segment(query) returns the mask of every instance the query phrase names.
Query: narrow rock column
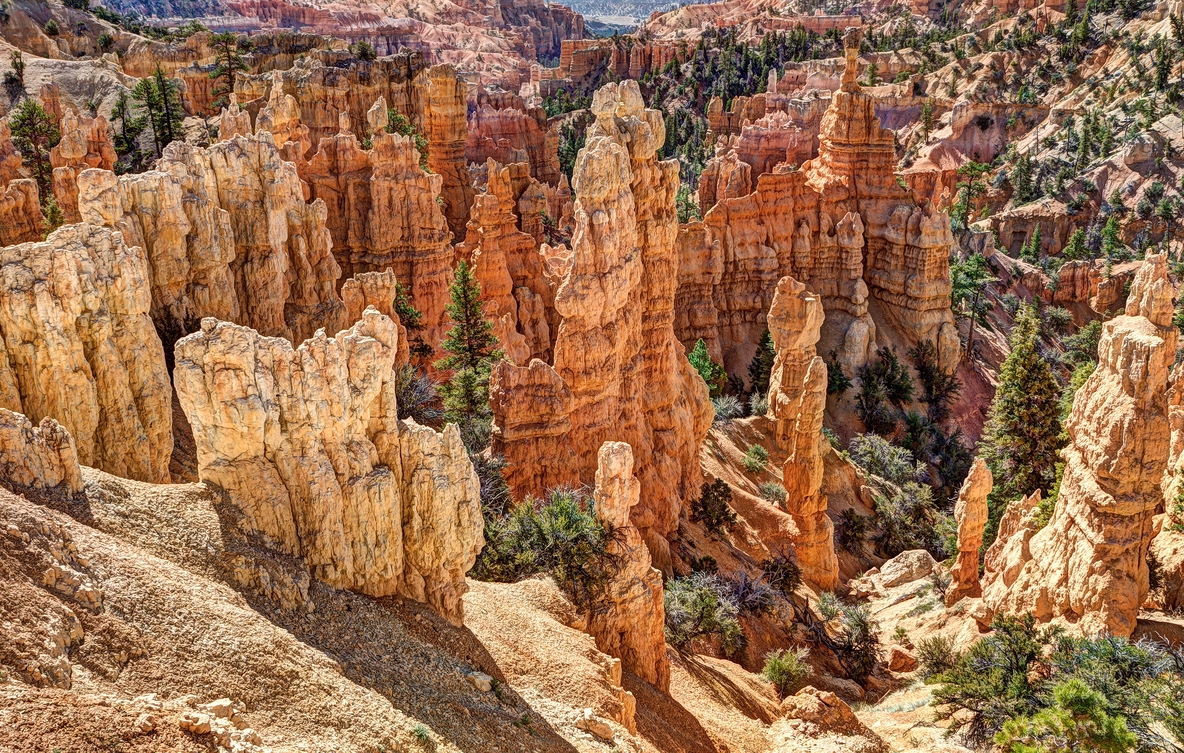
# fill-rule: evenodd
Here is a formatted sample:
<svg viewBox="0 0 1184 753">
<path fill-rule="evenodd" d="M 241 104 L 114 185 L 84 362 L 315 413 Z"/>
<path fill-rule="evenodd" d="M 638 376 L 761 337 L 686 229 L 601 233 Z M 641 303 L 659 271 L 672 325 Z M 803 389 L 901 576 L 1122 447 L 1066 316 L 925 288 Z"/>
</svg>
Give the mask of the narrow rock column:
<svg viewBox="0 0 1184 753">
<path fill-rule="evenodd" d="M 793 278 L 783 277 L 779 282 L 767 319 L 776 352 L 770 383 L 768 416 L 777 422 L 776 441 L 789 452 L 783 468 L 783 485 L 787 492 L 787 509 L 798 528 L 795 548 L 804 580 L 828 591 L 838 585 L 838 562 L 834 547 L 833 526 L 827 515 L 827 498 L 821 492 L 823 465 L 819 447 L 824 438 L 821 432 L 826 399 L 827 365 L 815 352 L 824 318 L 821 300 Z"/>
<path fill-rule="evenodd" d="M 631 446 L 623 442 L 605 442 L 599 449 L 594 496 L 596 515 L 607 526 L 619 532 L 621 538 L 611 546 L 612 553 L 620 559 L 620 569 L 609 585 L 605 608 L 592 615 L 588 631 L 595 638 L 599 649 L 621 659 L 625 668 L 664 692 L 668 692 L 670 685 L 670 667 L 665 645 L 662 573 L 652 567 L 650 553 L 639 532 L 630 522 L 630 511 L 639 501 L 641 485 L 633 473 L 634 458 Z"/>
<path fill-rule="evenodd" d="M 958 553 L 956 561 L 951 570 L 953 582 L 946 596 L 946 605 L 952 605 L 964 597 L 976 598 L 983 594 L 979 580 L 978 553 L 982 545 L 988 514 L 987 498 L 993 487 L 992 475 L 983 459 L 977 458 L 959 492 L 954 514 L 958 527 Z"/>
</svg>

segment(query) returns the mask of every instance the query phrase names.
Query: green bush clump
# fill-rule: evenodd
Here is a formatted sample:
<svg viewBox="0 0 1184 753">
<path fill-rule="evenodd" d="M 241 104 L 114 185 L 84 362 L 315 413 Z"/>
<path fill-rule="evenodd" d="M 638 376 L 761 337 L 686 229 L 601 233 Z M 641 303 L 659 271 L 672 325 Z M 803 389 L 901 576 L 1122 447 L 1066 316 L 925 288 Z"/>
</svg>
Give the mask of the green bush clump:
<svg viewBox="0 0 1184 753">
<path fill-rule="evenodd" d="M 916 648 L 916 655 L 920 668 L 921 679 L 927 680 L 954 667 L 957 663 L 960 657 L 951 638 L 940 634 L 919 641 Z"/>
<path fill-rule="evenodd" d="M 787 498 L 787 493 L 785 489 L 781 484 L 774 482 L 761 483 L 759 487 L 760 496 L 765 500 L 773 504 L 784 506 Z"/>
<path fill-rule="evenodd" d="M 691 503 L 691 519 L 702 524 L 710 534 L 719 535 L 730 531 L 739 521 L 731 507 L 732 493 L 727 483 L 721 479 L 717 479 L 713 482 L 702 484 L 700 497 Z"/>
<path fill-rule="evenodd" d="M 744 466 L 747 471 L 751 473 L 758 473 L 762 472 L 766 469 L 769 458 L 769 453 L 762 445 L 750 445 L 747 450 L 743 462 Z"/>
<path fill-rule="evenodd" d="M 621 564 L 611 545 L 619 539 L 619 532 L 605 526 L 594 514 L 591 499 L 582 493 L 570 490 L 554 490 L 543 503 L 529 498 L 511 509 L 505 517 L 487 516 L 485 528 L 486 543 L 473 570 L 473 576 L 480 580 L 499 582 L 516 582 L 537 574 L 548 574 L 580 606 L 591 606 L 601 598 L 608 583 Z"/>
<path fill-rule="evenodd" d="M 803 661 L 808 655 L 808 650 L 800 649 L 795 651 L 787 650 L 776 650 L 766 653 L 762 676 L 774 685 L 780 698 L 784 698 L 800 689 L 814 670 Z"/>
<path fill-rule="evenodd" d="M 665 634 L 668 641 L 680 651 L 685 649 L 695 639 L 719 636 L 725 655 L 731 655 L 743 645 L 743 635 L 737 617 L 740 609 L 728 599 L 728 588 L 716 575 L 699 572 L 684 577 L 672 578 L 667 582 L 664 594 L 665 624 Z"/>
</svg>

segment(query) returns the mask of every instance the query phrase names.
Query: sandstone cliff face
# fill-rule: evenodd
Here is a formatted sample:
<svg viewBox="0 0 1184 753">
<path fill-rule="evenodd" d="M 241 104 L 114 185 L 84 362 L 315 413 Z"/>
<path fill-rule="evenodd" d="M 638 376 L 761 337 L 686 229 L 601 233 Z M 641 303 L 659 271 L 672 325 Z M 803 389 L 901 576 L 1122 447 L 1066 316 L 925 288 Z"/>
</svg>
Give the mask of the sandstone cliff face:
<svg viewBox="0 0 1184 753">
<path fill-rule="evenodd" d="M 987 498 L 992 491 L 993 481 L 991 473 L 983 459 L 977 458 L 960 489 L 955 507 L 954 516 L 958 526 L 958 553 L 956 561 L 951 570 L 953 582 L 946 596 L 946 605 L 952 605 L 964 597 L 978 598 L 982 592 L 979 580 L 979 550 L 982 545 L 988 514 Z"/>
<path fill-rule="evenodd" d="M 589 633 L 595 637 L 598 649 L 621 659 L 625 669 L 667 693 L 670 686 L 670 665 L 666 653 L 664 626 L 663 582 L 661 573 L 652 567 L 650 554 L 638 531 L 630 522 L 630 511 L 639 503 L 641 487 L 634 474 L 633 454 L 628 444 L 621 442 L 607 442 L 599 449 L 594 496 L 596 515 L 603 523 L 621 534 L 621 540 L 612 544 L 612 554 L 619 558 L 620 566 L 608 587 L 603 611 L 594 611 L 589 624 Z"/>
<path fill-rule="evenodd" d="M 327 228 L 332 235 L 334 255 L 347 276 L 390 268 L 408 287 L 413 303 L 424 316 L 424 339 L 433 347 L 440 342 L 449 325 L 445 314 L 453 255 L 447 219 L 438 201 L 442 188 L 442 175 L 425 173 L 420 166 L 420 156 L 411 138 L 381 131 L 372 136 L 372 149 L 365 150 L 348 127 L 333 137 L 321 139 L 315 152 L 298 168 L 315 202 L 323 202 L 327 208 Z"/>
<path fill-rule="evenodd" d="M 551 355 L 551 333 L 546 311 L 554 306 L 554 293 L 544 277 L 543 261 L 533 236 L 518 229 L 512 172 L 511 168 L 503 168 L 490 158 L 487 164 L 487 183 L 485 193 L 476 195 L 465 241 L 456 247 L 456 255 L 470 262 L 481 287 L 487 315 L 494 322 L 504 353 L 515 363 L 525 365 L 532 357 L 549 360 Z"/>
<path fill-rule="evenodd" d="M 467 135 L 465 86 L 452 65 L 429 66 L 420 52 L 402 52 L 371 62 L 360 61 L 346 53 L 318 51 L 282 71 L 255 75 L 240 75 L 236 81 L 236 95 L 246 109 L 265 103 L 274 110 L 278 95 L 271 95 L 275 81 L 282 81 L 284 109 L 292 107 L 285 97 L 293 97 L 299 109 L 298 119 L 307 129 L 311 145 L 339 134 L 342 113 L 348 116 L 350 123 L 365 124 L 367 112 L 379 98 L 404 115 L 429 144 L 429 169 L 443 180 L 439 191 L 449 227 L 455 238 L 463 235 L 474 193 L 468 179 L 464 154 Z M 274 115 L 269 115 L 273 124 L 277 122 Z M 290 112 L 282 120 L 291 120 Z"/>
<path fill-rule="evenodd" d="M 177 342 L 175 380 L 178 397 L 193 429 L 201 480 L 224 487 L 244 512 L 246 523 L 285 551 L 304 558 L 316 577 L 334 586 L 378 596 L 398 594 L 427 603 L 455 624 L 461 624 L 464 577 L 484 543 L 477 478 L 453 424 L 442 433 L 397 418 L 393 373 L 398 334 L 394 321 L 370 308 L 356 325 L 330 339 L 322 331 L 295 349 L 284 339 L 264 337 L 248 328 L 207 318 L 199 331 Z"/>
<path fill-rule="evenodd" d="M 909 191 L 898 186 L 893 174 L 895 159 L 892 132 L 882 128 L 875 114 L 875 101 L 853 82 L 849 86 L 833 95 L 820 127 L 818 156 L 795 170 L 788 163 L 756 178 L 753 192 L 733 198 L 715 187 L 716 203 L 702 220 L 710 240 L 691 233 L 681 237 L 694 245 L 680 248 L 684 277 L 695 277 L 694 269 L 718 265 L 724 269 L 709 298 L 704 287 L 680 291 L 677 307 L 680 311 L 714 307 L 717 315 L 678 320 L 678 336 L 685 346 L 700 338 L 718 343 L 717 358 L 721 358 L 730 373 L 744 374 L 765 326 L 765 318 L 777 280 L 790 275 L 822 298 L 826 316 L 818 350 L 834 354 L 849 377 L 874 353 L 878 331 L 886 341 L 906 346 L 921 340 L 936 341 L 943 369 L 952 369 L 959 358 L 959 343 L 949 303 L 948 254 L 953 240 L 947 216 L 931 207 L 918 205 Z M 719 261 L 704 264 L 704 250 L 719 254 Z"/>
<path fill-rule="evenodd" d="M 677 164 L 657 161 L 654 153 L 665 137 L 660 113 L 645 109 L 636 82 L 607 85 L 595 94 L 592 110 L 596 118 L 575 169 L 575 224 L 570 261 L 552 260 L 563 268 L 555 299 L 555 310 L 562 321 L 555 330 L 553 366 L 536 361 L 523 368 L 504 363 L 496 366 L 490 383 L 495 417 L 494 450 L 508 459 L 507 479 L 516 493 L 541 495 L 546 489 L 566 484 L 590 484 L 595 472 L 597 450 L 606 441 L 625 441 L 633 448 L 642 487 L 641 501 L 631 515 L 660 569 L 669 568 L 667 537 L 674 534 L 684 501 L 698 493 L 698 449 L 709 427 L 712 412 L 704 383 L 693 371 L 673 333 L 674 289 L 677 281 L 675 192 L 677 188 Z M 544 410 L 552 415 L 546 425 L 539 419 Z"/>
<path fill-rule="evenodd" d="M 84 487 L 73 438 L 57 421 L 47 417 L 36 427 L 24 415 L 0 408 L 0 481 L 7 485 L 64 491 L 70 494 L 80 493 Z"/>
<path fill-rule="evenodd" d="M 102 117 L 80 117 L 72 110 L 67 110 L 60 121 L 61 141 L 50 151 L 50 162 L 53 168 L 53 193 L 67 223 L 79 221 L 77 177 L 80 172 L 88 168 L 113 169 L 116 159 L 115 149 L 110 139 L 108 122 Z"/>
<path fill-rule="evenodd" d="M 558 156 L 558 125 L 549 125 L 543 108 L 527 106 L 520 96 L 508 93 L 489 94 L 479 88 L 475 104 L 468 115 L 465 160 L 469 163 L 485 163 L 489 158 L 503 164 L 526 161 L 530 167 L 530 175 L 541 182 L 556 185 L 560 175 Z"/>
<path fill-rule="evenodd" d="M 0 357 L 0 406 L 23 414 L 33 421 L 54 418 L 76 441 L 78 462 L 127 478 L 155 482 L 169 481 L 168 463 L 172 448 L 171 391 L 162 347 L 149 316 L 150 301 L 148 270 L 141 249 L 128 245 L 119 233 L 90 224 L 65 225 L 43 241 L 0 248 L 0 332 L 4 345 Z"/>
<path fill-rule="evenodd" d="M 1162 501 L 1159 483 L 1168 464 L 1170 435 L 1167 384 L 1176 349 L 1177 331 L 1172 324 L 1173 292 L 1164 255 L 1149 255 L 1133 282 L 1125 313 L 1104 324 L 1097 369 L 1078 391 L 1066 426 L 1071 442 L 1063 452 L 1066 466 L 1051 522 L 1012 554 L 1028 558 L 987 569 L 986 582 L 999 580 L 1004 570 L 1018 571 L 1008 587 L 986 590 L 985 603 L 993 611 L 1034 612 L 1039 620 L 1064 618 L 1087 632 L 1131 635 L 1139 607 L 1148 591 L 1147 551 L 1152 537 L 1153 514 Z"/>
<path fill-rule="evenodd" d="M 827 497 L 821 492 L 823 465 L 820 443 L 827 442 L 821 432 L 826 404 L 827 366 L 815 349 L 824 318 L 821 300 L 796 281 L 786 276 L 778 283 L 767 319 L 776 352 L 770 383 L 768 416 L 777 422 L 776 442 L 788 452 L 783 471 L 783 485 L 788 494 L 787 508 L 798 530 L 794 546 L 804 579 L 823 590 L 832 590 L 838 585 L 839 568 L 834 546 L 833 526 L 827 514 Z"/>
<path fill-rule="evenodd" d="M 235 320 L 266 334 L 301 341 L 322 326 L 333 332 L 345 326 L 345 310 L 334 288 L 342 272 L 334 258 L 325 202 L 306 203 L 295 165 L 282 160 L 268 133 L 248 137 L 238 136 L 203 149 L 181 141 L 170 144 L 152 171 L 115 178 L 110 173 L 91 170 L 80 175 L 80 212 L 87 220 L 121 230 L 130 243 L 144 247 L 149 264 L 153 318 L 167 330 L 182 333 L 192 330 L 201 317 L 212 316 Z"/>
</svg>

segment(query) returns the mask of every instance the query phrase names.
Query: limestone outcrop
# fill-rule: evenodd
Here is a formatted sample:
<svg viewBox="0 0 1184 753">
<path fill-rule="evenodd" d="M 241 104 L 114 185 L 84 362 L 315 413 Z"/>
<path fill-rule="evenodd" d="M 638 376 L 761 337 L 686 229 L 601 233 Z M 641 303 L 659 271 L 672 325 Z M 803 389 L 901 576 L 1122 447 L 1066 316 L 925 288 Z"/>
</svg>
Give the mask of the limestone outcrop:
<svg viewBox="0 0 1184 753">
<path fill-rule="evenodd" d="M 320 139 L 315 152 L 298 169 L 308 187 L 311 198 L 326 205 L 327 227 L 332 236 L 334 254 L 346 277 L 362 272 L 393 270 L 396 278 L 406 282 L 414 305 L 423 315 L 425 341 L 434 347 L 441 341 L 448 326 L 446 313 L 453 255 L 449 225 L 440 204 L 443 176 L 425 172 L 420 165 L 420 155 L 410 137 L 380 131 L 372 136 L 372 149 L 365 149 L 344 121 L 337 135 Z"/>
<path fill-rule="evenodd" d="M 393 377 L 398 335 L 395 322 L 371 308 L 349 329 L 329 338 L 322 330 L 296 348 L 284 339 L 265 337 L 249 328 L 208 318 L 202 321 L 201 330 L 177 342 L 175 378 L 178 397 L 194 433 L 200 479 L 224 488 L 243 512 L 246 526 L 268 537 L 279 549 L 303 557 L 316 577 L 331 585 L 377 596 L 398 594 L 424 602 L 456 624 L 461 624 L 465 577 L 484 542 L 477 478 L 454 424 L 441 433 L 398 418 Z"/>
<path fill-rule="evenodd" d="M 993 612 L 1033 612 L 1042 622 L 1062 617 L 1088 633 L 1130 635 L 1148 588 L 1147 554 L 1153 533 L 1153 516 L 1163 500 L 1159 485 L 1169 462 L 1170 433 L 1167 388 L 1177 344 L 1177 331 L 1172 322 L 1174 296 L 1164 255 L 1149 255 L 1134 279 L 1124 314 L 1103 324 L 1097 368 L 1078 391 L 1065 426 L 1071 441 L 1064 451 L 1065 469 L 1051 521 L 1021 547 L 1003 543 L 1018 560 L 987 564 L 983 601 Z M 1009 580 L 1005 587 L 992 587 L 993 582 Z"/>
<path fill-rule="evenodd" d="M 169 145 L 153 171 L 117 177 L 96 169 L 79 174 L 80 213 L 86 220 L 121 230 L 129 243 L 143 247 L 149 264 L 153 318 L 164 330 L 181 334 L 192 331 L 201 318 L 211 316 L 236 321 L 270 336 L 284 336 L 298 343 L 323 326 L 333 332 L 345 328 L 345 309 L 334 287 L 342 273 L 333 255 L 327 208 L 323 201 L 306 202 L 295 165 L 282 159 L 269 133 L 237 137 L 203 148 L 178 140 Z"/>
<path fill-rule="evenodd" d="M 979 577 L 979 551 L 982 545 L 988 516 L 987 499 L 993 487 L 992 475 L 983 458 L 977 458 L 960 489 L 954 512 L 954 516 L 958 529 L 958 552 L 956 561 L 951 570 L 953 581 L 946 595 L 946 605 L 952 605 L 964 597 L 978 598 L 982 592 Z"/>
<path fill-rule="evenodd" d="M 0 356 L 0 406 L 36 421 L 53 418 L 75 439 L 78 462 L 127 478 L 153 482 L 169 481 L 168 461 L 172 450 L 171 391 L 163 350 L 149 314 L 150 303 L 149 272 L 142 250 L 126 243 L 121 233 L 86 223 L 62 226 L 45 240 L 0 248 L 0 332 L 4 344 Z"/>
<path fill-rule="evenodd" d="M 832 590 L 838 585 L 839 567 L 834 545 L 833 525 L 827 514 L 827 498 L 821 491 L 823 468 L 821 444 L 827 441 L 822 433 L 823 415 L 826 406 L 827 366 L 815 349 L 824 318 L 821 300 L 796 280 L 786 277 L 779 281 L 768 316 L 769 331 L 774 343 L 775 358 L 770 378 L 768 417 L 776 422 L 776 442 L 788 453 L 783 468 L 783 485 L 787 493 L 787 508 L 798 530 L 793 545 L 805 580 L 824 590 Z"/>
<path fill-rule="evenodd" d="M 701 284 L 679 292 L 677 310 L 702 311 L 710 305 L 716 316 L 679 317 L 677 336 L 688 348 L 699 338 L 719 344 L 712 355 L 722 360 L 729 373 L 744 374 L 766 325 L 765 318 L 778 279 L 790 275 L 821 297 L 826 315 L 819 346 L 820 353 L 833 354 L 849 377 L 873 355 L 878 340 L 904 347 L 923 340 L 937 343 L 941 367 L 950 371 L 959 361 L 960 346 L 949 301 L 948 256 L 953 239 L 947 215 L 929 204 L 922 204 L 895 180 L 894 133 L 882 127 L 875 113 L 875 100 L 854 82 L 855 57 L 849 59 L 850 83 L 833 95 L 820 125 L 818 155 L 799 167 L 785 163 L 760 176 L 750 165 L 752 192 L 732 198 L 716 178 L 714 194 L 717 203 L 703 216 L 705 239 L 698 233 L 679 237 L 694 245 L 680 246 L 681 278 L 699 278 L 697 270 L 719 266 L 723 271 L 709 291 Z M 703 262 L 704 251 L 718 255 L 718 261 Z"/>
<path fill-rule="evenodd" d="M 36 428 L 24 415 L 0 408 L 0 484 L 52 490 L 73 494 L 83 491 L 83 482 L 73 437 L 53 418 L 44 418 Z"/>
<path fill-rule="evenodd" d="M 605 86 L 595 94 L 592 110 L 596 118 L 575 166 L 575 227 L 569 261 L 544 245 L 544 269 L 559 272 L 554 307 L 561 321 L 554 330 L 553 363 L 535 360 L 523 367 L 500 362 L 490 378 L 494 420 L 493 450 L 508 459 L 507 480 L 518 495 L 541 495 L 551 487 L 592 483 L 598 450 L 605 441 L 623 441 L 632 446 L 643 494 L 631 517 L 660 569 L 669 570 L 668 538 L 675 534 L 682 505 L 699 492 L 698 450 L 713 417 L 705 385 L 692 369 L 673 331 L 677 260 L 674 247 L 678 228 L 674 199 L 678 183 L 676 162 L 659 162 L 654 154 L 664 140 L 664 124 L 659 112 L 645 109 L 636 81 Z M 515 386 L 529 389 L 530 399 L 514 392 Z"/>
<path fill-rule="evenodd" d="M 589 622 L 589 633 L 595 637 L 598 649 L 621 659 L 625 668 L 664 692 L 669 692 L 670 667 L 666 652 L 664 629 L 663 581 L 661 573 L 652 567 L 650 553 L 637 530 L 630 521 L 631 510 L 639 503 L 641 488 L 635 475 L 632 449 L 625 442 L 607 442 L 599 449 L 594 496 L 596 515 L 609 529 L 619 532 L 620 538 L 611 545 L 611 554 L 618 558 L 619 566 L 607 588 L 603 608 L 594 611 Z"/>
</svg>

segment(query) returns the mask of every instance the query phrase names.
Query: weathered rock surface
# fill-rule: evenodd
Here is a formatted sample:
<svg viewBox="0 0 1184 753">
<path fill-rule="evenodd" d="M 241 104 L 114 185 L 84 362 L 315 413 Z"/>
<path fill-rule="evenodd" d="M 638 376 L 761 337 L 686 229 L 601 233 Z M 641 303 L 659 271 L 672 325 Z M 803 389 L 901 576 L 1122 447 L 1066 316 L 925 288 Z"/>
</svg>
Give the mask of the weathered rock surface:
<svg viewBox="0 0 1184 753">
<path fill-rule="evenodd" d="M 520 96 L 506 92 L 491 94 L 481 88 L 477 90 L 476 102 L 468 116 L 465 158 L 467 163 L 483 163 L 491 159 L 503 164 L 515 162 L 527 162 L 531 176 L 543 183 L 557 184 L 560 174 L 558 155 L 558 125 L 549 126 L 545 111 L 539 107 L 528 107 Z"/>
<path fill-rule="evenodd" d="M 570 258 L 555 294 L 555 309 L 562 321 L 555 330 L 553 366 L 537 360 L 526 366 L 498 363 L 490 380 L 495 418 L 494 450 L 508 459 L 507 479 L 517 494 L 541 496 L 549 487 L 593 482 L 597 452 L 604 441 L 625 441 L 633 448 L 642 488 L 641 500 L 631 515 L 660 570 L 670 567 L 667 537 L 674 535 L 683 503 L 699 492 L 698 450 L 713 417 L 705 386 L 691 367 L 673 333 L 674 289 L 677 281 L 675 192 L 678 184 L 676 163 L 656 161 L 655 152 L 664 139 L 664 124 L 658 111 L 646 110 L 635 81 L 607 85 L 595 94 L 592 109 L 596 118 L 575 167 L 575 227 Z M 515 392 L 511 385 L 528 386 L 524 392 Z"/>
<path fill-rule="evenodd" d="M 768 416 L 777 422 L 776 442 L 788 452 L 781 476 L 787 496 L 787 509 L 798 529 L 794 544 L 803 579 L 824 590 L 832 590 L 838 585 L 838 562 L 834 547 L 833 525 L 827 515 L 827 497 L 821 492 L 823 465 L 820 443 L 827 442 L 821 432 L 826 404 L 827 366 L 815 349 L 824 318 L 821 301 L 796 280 L 785 276 L 778 284 L 768 316 L 768 325 L 776 353 L 770 380 Z"/>
<path fill-rule="evenodd" d="M 831 692 L 808 686 L 781 701 L 781 710 L 783 721 L 774 727 L 773 750 L 789 752 L 801 748 L 794 744 L 795 737 L 800 744 L 803 738 L 811 739 L 830 738 L 835 750 L 848 750 L 860 753 L 886 753 L 889 749 L 884 741 L 858 719 L 848 704 Z"/>
<path fill-rule="evenodd" d="M 44 418 L 36 428 L 24 415 L 0 408 L 0 482 L 10 485 L 43 489 L 59 490 L 72 494 L 82 491 L 83 483 L 73 438 L 60 424 L 51 418 Z"/>
<path fill-rule="evenodd" d="M 66 110 L 60 122 L 61 140 L 50 152 L 50 163 L 53 169 L 53 193 L 67 223 L 78 222 L 80 218 L 78 207 L 78 173 L 88 168 L 113 169 L 117 156 L 109 135 L 109 125 L 103 116 L 81 117 L 72 110 Z"/>
<path fill-rule="evenodd" d="M 670 686 L 670 665 L 667 657 L 664 630 L 663 582 L 661 573 L 652 567 L 650 553 L 640 534 L 630 521 L 631 510 L 639 503 L 641 487 L 635 476 L 632 449 L 625 442 L 607 442 L 599 449 L 594 496 L 596 515 L 608 527 L 619 532 L 621 538 L 611 545 L 611 554 L 619 558 L 620 564 L 608 587 L 603 609 L 594 610 L 589 623 L 589 633 L 595 637 L 599 649 L 622 660 L 624 668 L 663 691 L 668 693 Z"/>
<path fill-rule="evenodd" d="M 75 440 L 79 462 L 128 478 L 156 482 L 169 481 L 168 463 L 172 448 L 171 391 L 162 346 L 149 316 L 150 298 L 147 267 L 142 250 L 127 244 L 119 233 L 86 223 L 63 226 L 44 241 L 0 248 L 0 333 L 3 337 L 3 351 L 0 355 L 0 406 L 23 414 L 33 421 L 54 418 Z"/>
<path fill-rule="evenodd" d="M 729 373 L 744 374 L 762 334 L 776 280 L 790 275 L 821 297 L 826 314 L 819 352 L 832 353 L 849 377 L 873 355 L 878 338 L 903 347 L 924 340 L 937 343 L 941 366 L 950 371 L 958 362 L 960 346 L 949 302 L 948 255 L 953 239 L 947 216 L 930 205 L 922 206 L 894 179 L 895 155 L 892 132 L 883 128 L 875 115 L 875 100 L 855 85 L 853 70 L 851 84 L 833 95 L 820 126 L 818 156 L 794 170 L 788 163 L 758 177 L 752 168 L 753 192 L 730 198 L 716 177 L 714 192 L 717 203 L 703 216 L 705 239 L 698 233 L 679 237 L 693 245 L 680 247 L 680 279 L 702 280 L 705 270 L 721 266 L 722 272 L 709 289 L 701 283 L 679 291 L 677 310 L 701 312 L 713 307 L 716 316 L 678 317 L 676 334 L 688 347 L 700 338 L 718 344 L 712 354 L 722 360 Z"/>
<path fill-rule="evenodd" d="M 960 489 L 954 512 L 954 517 L 958 527 L 958 552 L 956 561 L 951 570 L 953 581 L 946 595 L 946 605 L 952 605 L 964 597 L 977 598 L 982 592 L 979 577 L 979 550 L 982 545 L 988 514 L 987 498 L 992 491 L 993 481 L 991 473 L 983 459 L 977 458 Z"/>
<path fill-rule="evenodd" d="M 398 594 L 425 602 L 457 625 L 461 623 L 465 575 L 484 543 L 477 479 L 454 424 L 441 433 L 397 418 L 393 373 L 398 334 L 394 321 L 370 308 L 356 325 L 330 339 L 322 331 L 295 349 L 284 339 L 264 337 L 249 328 L 205 318 L 201 330 L 177 342 L 176 391 L 194 432 L 201 480 L 223 487 L 243 510 L 246 525 L 271 539 L 281 550 L 304 557 L 316 577 L 334 586 L 378 596 Z"/>
<path fill-rule="evenodd" d="M 407 285 L 413 303 L 423 316 L 425 342 L 434 347 L 441 341 L 449 325 L 446 313 L 453 252 L 449 244 L 451 236 L 440 202 L 443 177 L 439 174 L 428 174 L 420 166 L 420 155 L 410 137 L 380 131 L 372 136 L 372 149 L 363 149 L 356 135 L 347 128 L 333 136 L 320 139 L 315 152 L 299 166 L 299 173 L 306 182 L 312 199 L 325 202 L 328 230 L 332 234 L 333 252 L 346 276 L 389 269 Z"/>
<path fill-rule="evenodd" d="M 9 245 L 40 240 L 44 218 L 41 210 L 37 184 L 33 179 L 21 177 L 23 162 L 12 141 L 11 131 L 7 121 L 0 121 L 0 184 L 3 188 L 3 193 L 0 197 L 0 244 Z"/>
<path fill-rule="evenodd" d="M 395 359 L 396 368 L 406 365 L 410 359 L 409 343 L 406 331 L 393 307 L 397 291 L 397 280 L 392 270 L 388 269 L 382 272 L 367 272 L 358 274 L 344 281 L 340 292 L 346 311 L 346 320 L 352 323 L 361 320 L 366 309 L 372 306 L 380 313 L 390 318 L 398 325 L 398 343 Z"/>
<path fill-rule="evenodd" d="M 284 336 L 298 343 L 322 326 L 333 332 L 345 327 L 345 309 L 334 288 L 342 272 L 334 258 L 325 202 L 306 202 L 295 164 L 282 160 L 268 132 L 251 136 L 238 136 L 203 149 L 178 140 L 169 145 L 153 171 L 117 177 L 103 171 L 87 171 L 80 175 L 80 213 L 87 220 L 121 230 L 130 243 L 144 247 L 150 271 L 153 319 L 165 330 L 182 334 L 193 330 L 200 319 L 209 316 L 236 321 L 270 336 Z"/>
<path fill-rule="evenodd" d="M 1042 622 L 1061 617 L 1086 632 L 1130 635 L 1148 588 L 1147 554 L 1153 531 L 1153 516 L 1163 497 L 1158 485 L 1168 465 L 1170 437 L 1167 385 L 1177 345 L 1177 331 L 1171 323 L 1174 297 L 1164 255 L 1149 255 L 1133 281 L 1125 313 L 1103 324 L 1098 367 L 1078 391 L 1065 427 L 1071 440 L 1063 452 L 1066 465 L 1053 515 L 1046 527 L 1032 535 L 1024 527 L 1013 536 L 1029 537 L 1024 546 L 1003 542 L 1011 558 L 1004 562 L 987 562 L 983 602 L 994 612 L 1033 612 Z"/>
</svg>

